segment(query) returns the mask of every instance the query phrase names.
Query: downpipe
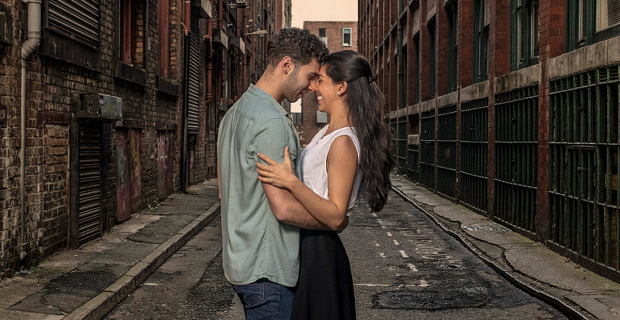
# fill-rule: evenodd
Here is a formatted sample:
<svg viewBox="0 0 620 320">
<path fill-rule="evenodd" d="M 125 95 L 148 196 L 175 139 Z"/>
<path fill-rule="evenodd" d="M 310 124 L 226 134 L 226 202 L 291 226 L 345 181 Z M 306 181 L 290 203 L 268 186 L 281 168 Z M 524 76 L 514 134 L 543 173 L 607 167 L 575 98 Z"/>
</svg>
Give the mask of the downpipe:
<svg viewBox="0 0 620 320">
<path fill-rule="evenodd" d="M 20 237 L 19 241 L 20 245 L 20 261 L 26 257 L 27 253 L 25 249 L 26 241 L 25 242 L 26 234 L 25 225 L 26 221 L 25 214 L 25 169 L 26 165 L 25 160 L 26 136 L 26 91 L 27 65 L 26 61 L 31 54 L 36 50 L 40 43 L 41 35 L 41 14 L 42 0 L 23 0 L 27 4 L 27 21 L 28 25 L 27 34 L 27 38 L 22 45 L 21 52 L 21 108 L 20 112 L 21 116 L 20 133 L 20 148 L 19 152 L 20 166 Z"/>
</svg>

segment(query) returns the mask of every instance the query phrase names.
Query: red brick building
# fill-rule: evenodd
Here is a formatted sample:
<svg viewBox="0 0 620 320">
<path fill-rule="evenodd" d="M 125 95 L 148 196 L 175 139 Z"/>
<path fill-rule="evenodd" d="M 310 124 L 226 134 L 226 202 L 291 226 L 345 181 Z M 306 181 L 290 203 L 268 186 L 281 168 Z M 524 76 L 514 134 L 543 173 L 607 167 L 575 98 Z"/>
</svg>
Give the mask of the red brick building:
<svg viewBox="0 0 620 320">
<path fill-rule="evenodd" d="M 357 50 L 357 22 L 341 21 L 304 21 L 304 29 L 308 29 L 311 33 L 320 37 L 326 44 L 330 53 L 345 50 Z M 309 143 L 316 133 L 327 124 L 328 120 L 326 114 L 318 111 L 318 104 L 315 93 L 308 93 L 302 98 L 301 115 L 301 124 L 297 125 L 297 129 L 301 140 L 302 145 Z"/>
<path fill-rule="evenodd" d="M 386 95 L 385 113 L 392 129 L 393 151 L 400 172 L 430 189 L 496 220 L 531 238 L 539 240 L 561 253 L 596 271 L 616 279 L 620 278 L 620 229 L 616 227 L 620 218 L 618 184 L 619 129 L 620 0 L 583 1 L 571 0 L 494 1 L 486 0 L 359 0 L 360 51 L 367 57 L 378 74 L 378 84 Z"/>
<path fill-rule="evenodd" d="M 97 238 L 116 223 L 131 218 L 132 213 L 165 199 L 173 192 L 215 176 L 217 129 L 221 118 L 227 109 L 264 70 L 268 36 L 281 29 L 276 24 L 276 0 L 196 0 L 42 1 L 0 0 L 0 278 L 11 275 L 13 270 L 34 265 L 44 257 L 69 246 L 75 247 Z M 279 14 L 290 17 L 290 0 Z"/>
</svg>

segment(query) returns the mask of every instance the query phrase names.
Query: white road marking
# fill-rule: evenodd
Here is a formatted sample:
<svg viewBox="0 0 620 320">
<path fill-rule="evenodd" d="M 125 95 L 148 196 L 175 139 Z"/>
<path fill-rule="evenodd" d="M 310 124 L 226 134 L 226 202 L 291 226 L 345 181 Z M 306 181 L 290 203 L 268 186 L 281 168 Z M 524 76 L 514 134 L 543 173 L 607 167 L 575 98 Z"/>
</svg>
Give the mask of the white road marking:
<svg viewBox="0 0 620 320">
<path fill-rule="evenodd" d="M 414 272 L 418 272 L 419 271 L 415 266 L 413 263 L 409 263 L 407 264 L 410 269 Z"/>
<path fill-rule="evenodd" d="M 409 257 L 405 252 L 404 250 L 399 250 L 399 251 L 403 257 L 403 258 L 407 258 Z"/>
<path fill-rule="evenodd" d="M 372 216 L 376 218 L 378 217 L 376 213 L 372 213 Z"/>
<path fill-rule="evenodd" d="M 376 247 L 380 247 L 380 244 L 375 240 L 374 239 L 374 243 Z"/>
<path fill-rule="evenodd" d="M 420 280 L 420 284 L 419 286 L 424 288 L 429 287 L 429 285 L 427 281 L 422 279 Z"/>
<path fill-rule="evenodd" d="M 392 236 L 391 232 L 387 232 L 387 234 L 389 237 L 393 237 Z"/>
<path fill-rule="evenodd" d="M 397 240 L 393 240 L 394 244 L 397 246 L 399 246 L 400 245 L 398 241 Z"/>
<path fill-rule="evenodd" d="M 383 258 L 387 257 L 385 255 L 385 253 L 381 252 L 380 252 L 379 255 Z"/>
</svg>

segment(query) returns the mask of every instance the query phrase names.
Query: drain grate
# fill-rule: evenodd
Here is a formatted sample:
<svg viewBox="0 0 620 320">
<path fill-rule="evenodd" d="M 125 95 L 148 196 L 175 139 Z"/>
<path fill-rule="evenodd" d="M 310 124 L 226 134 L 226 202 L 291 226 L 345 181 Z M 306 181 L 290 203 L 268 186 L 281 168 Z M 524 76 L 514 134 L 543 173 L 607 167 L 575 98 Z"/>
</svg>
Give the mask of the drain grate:
<svg viewBox="0 0 620 320">
<path fill-rule="evenodd" d="M 430 290 L 418 291 L 407 290 L 399 291 L 392 291 L 380 293 L 374 296 L 374 307 L 381 309 L 427 310 L 439 310 L 463 308 L 478 307 L 483 306 L 489 301 L 486 288 L 480 287 L 471 287 L 469 288 L 463 288 L 440 291 L 428 291 Z"/>
</svg>

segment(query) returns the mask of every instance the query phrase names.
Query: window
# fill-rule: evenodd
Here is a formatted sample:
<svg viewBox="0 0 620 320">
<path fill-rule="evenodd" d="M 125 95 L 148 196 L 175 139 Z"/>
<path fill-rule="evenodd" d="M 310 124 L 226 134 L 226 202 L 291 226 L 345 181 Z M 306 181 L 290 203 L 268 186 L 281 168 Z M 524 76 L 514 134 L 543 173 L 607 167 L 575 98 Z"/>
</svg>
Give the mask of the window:
<svg viewBox="0 0 620 320">
<path fill-rule="evenodd" d="M 436 45 L 435 24 L 434 20 L 428 25 L 429 33 L 429 37 L 430 55 L 429 59 L 430 65 L 430 80 L 429 78 L 430 86 L 430 98 L 435 97 L 435 90 L 436 68 Z"/>
<path fill-rule="evenodd" d="M 620 25 L 620 0 L 597 0 L 597 9 L 596 30 L 597 32 L 616 26 Z"/>
<path fill-rule="evenodd" d="M 351 36 L 352 30 L 352 28 L 343 28 L 342 31 L 342 45 L 345 46 L 351 46 L 352 44 L 352 39 L 351 41 L 352 34 Z"/>
<path fill-rule="evenodd" d="M 145 9 L 143 0 L 122 0 L 120 14 L 121 19 L 120 24 L 120 57 L 122 62 L 132 65 L 144 65 L 144 55 L 145 43 L 144 39 L 145 29 Z"/>
<path fill-rule="evenodd" d="M 455 91 L 457 86 L 457 59 L 458 55 L 457 44 L 457 16 L 457 5 L 453 2 L 448 8 L 448 25 L 449 29 L 448 46 L 449 44 L 448 53 L 448 80 L 449 92 Z"/>
<path fill-rule="evenodd" d="M 620 35 L 620 0 L 567 0 L 566 35 L 566 50 L 569 51 Z"/>
<path fill-rule="evenodd" d="M 487 66 L 488 62 L 487 57 L 489 30 L 488 11 L 486 7 L 486 0 L 476 0 L 474 7 L 475 10 L 474 15 L 474 82 L 479 82 L 487 80 L 488 76 L 487 71 Z"/>
<path fill-rule="evenodd" d="M 169 0 L 159 0 L 159 24 L 158 28 L 159 40 L 158 51 L 159 49 L 159 56 L 160 76 L 167 79 L 169 72 L 170 47 L 169 38 L 169 25 L 170 11 Z"/>
<path fill-rule="evenodd" d="M 100 0 L 84 0 L 71 3 L 64 1 L 48 1 L 48 21 L 49 29 L 88 46 L 97 49 L 99 42 L 99 31 L 100 27 L 99 22 L 99 16 Z M 74 17 L 80 17 L 78 20 Z"/>
<path fill-rule="evenodd" d="M 514 70 L 532 65 L 538 61 L 538 0 L 512 0 L 512 13 L 511 17 L 512 23 L 511 34 L 511 69 Z"/>
<path fill-rule="evenodd" d="M 416 35 L 413 40 L 414 41 L 415 53 L 414 77 L 414 91 L 415 95 L 414 102 L 419 104 L 420 100 L 420 69 L 419 71 L 420 63 L 420 46 L 419 37 L 420 36 Z"/>
<path fill-rule="evenodd" d="M 326 34 L 326 29 L 324 28 L 319 28 L 319 38 L 324 42 L 327 47 L 328 44 L 328 40 Z"/>
</svg>

